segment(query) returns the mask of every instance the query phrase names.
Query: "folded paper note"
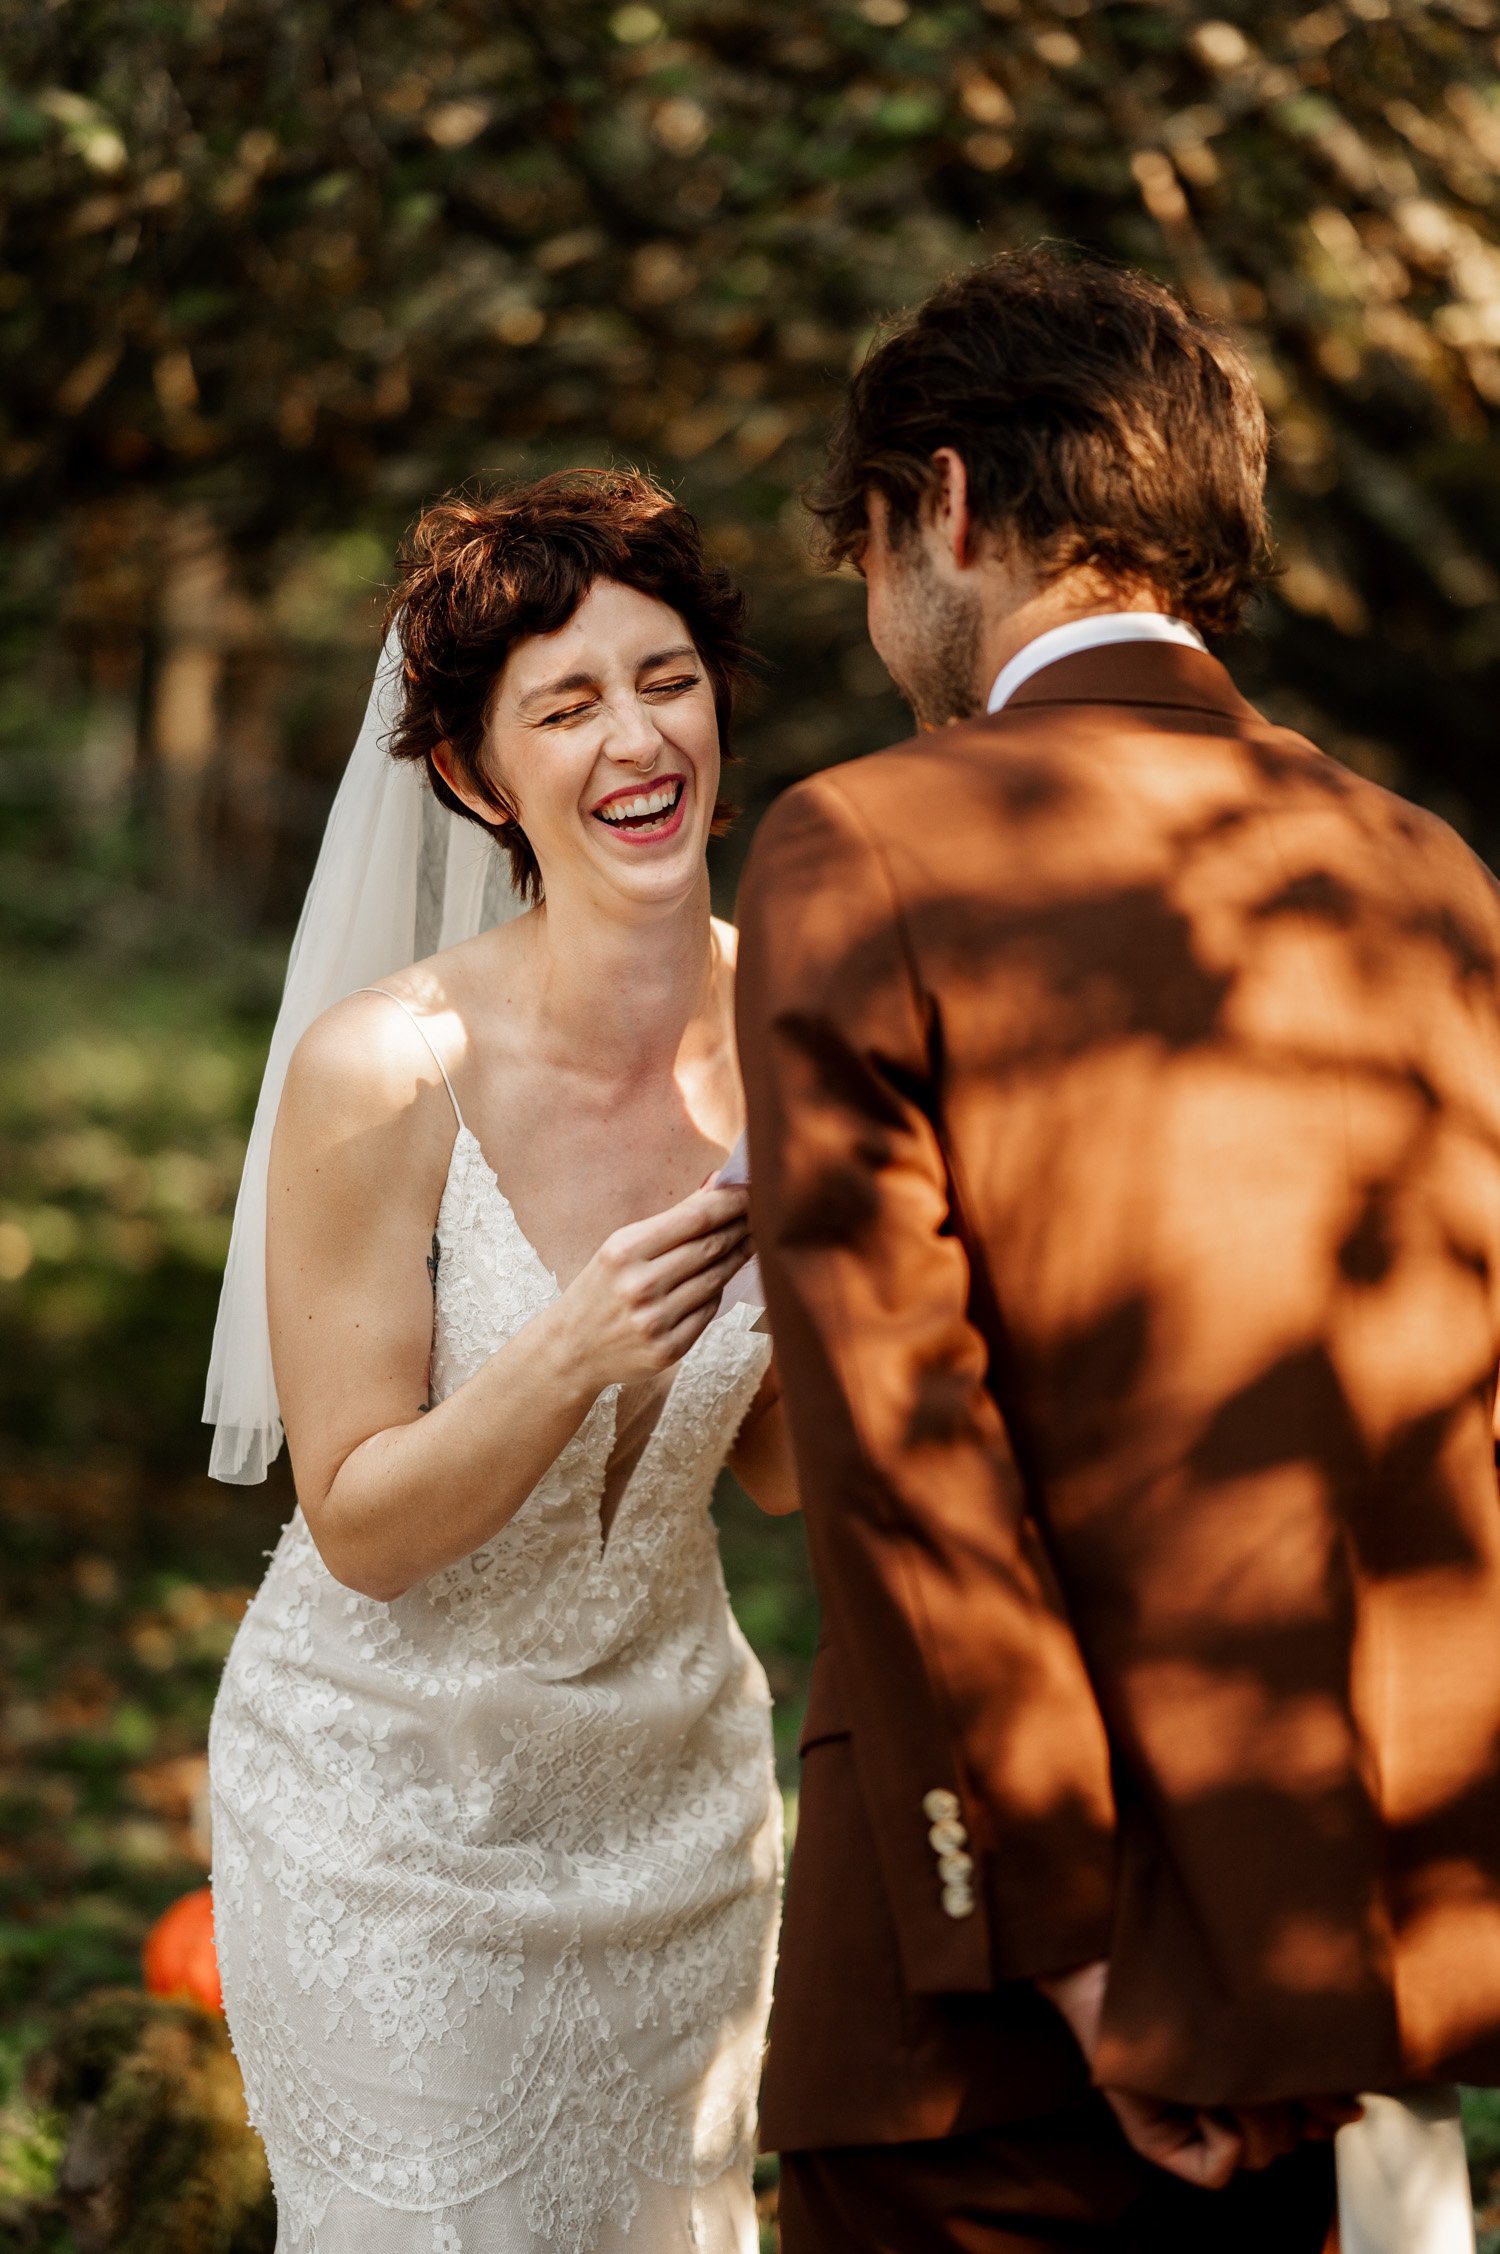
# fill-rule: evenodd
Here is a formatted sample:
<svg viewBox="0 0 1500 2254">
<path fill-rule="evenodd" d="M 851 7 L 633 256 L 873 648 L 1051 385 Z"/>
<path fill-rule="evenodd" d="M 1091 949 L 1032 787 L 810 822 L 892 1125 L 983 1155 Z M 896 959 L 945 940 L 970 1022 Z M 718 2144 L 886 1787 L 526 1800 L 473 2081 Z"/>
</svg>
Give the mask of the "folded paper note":
<svg viewBox="0 0 1500 2254">
<path fill-rule="evenodd" d="M 720 1304 L 720 1314 L 743 1302 L 764 1310 L 765 1300 L 758 1259 L 753 1257 L 730 1280 L 724 1290 Z M 723 1187 L 748 1185 L 749 1178 L 747 1137 L 741 1135 L 724 1166 L 716 1175 L 714 1185 Z"/>
<path fill-rule="evenodd" d="M 1363 2095 L 1364 2117 L 1339 2131 L 1336 2143 L 1340 2226 L 1339 2241 L 1343 2254 L 1474 2254 L 1475 2231 L 1457 2089 L 1434 2086 L 1399 2093 Z"/>
</svg>

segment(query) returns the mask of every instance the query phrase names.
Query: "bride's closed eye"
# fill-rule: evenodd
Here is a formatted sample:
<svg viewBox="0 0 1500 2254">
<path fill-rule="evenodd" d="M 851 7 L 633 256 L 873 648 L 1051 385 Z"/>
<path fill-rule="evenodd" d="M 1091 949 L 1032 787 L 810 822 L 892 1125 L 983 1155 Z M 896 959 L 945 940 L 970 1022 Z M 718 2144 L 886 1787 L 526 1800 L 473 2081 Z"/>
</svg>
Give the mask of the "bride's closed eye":
<svg viewBox="0 0 1500 2254">
<path fill-rule="evenodd" d="M 542 716 L 538 724 L 544 728 L 559 727 L 573 721 L 590 716 L 599 706 L 599 697 L 591 697 L 583 701 Z M 645 695 L 654 697 L 678 695 L 698 685 L 702 676 L 696 672 L 646 684 L 643 691 Z"/>
<path fill-rule="evenodd" d="M 585 717 L 595 710 L 599 700 L 595 698 L 590 698 L 584 702 L 543 716 L 538 724 L 544 728 L 558 726 L 579 718 Z"/>
</svg>

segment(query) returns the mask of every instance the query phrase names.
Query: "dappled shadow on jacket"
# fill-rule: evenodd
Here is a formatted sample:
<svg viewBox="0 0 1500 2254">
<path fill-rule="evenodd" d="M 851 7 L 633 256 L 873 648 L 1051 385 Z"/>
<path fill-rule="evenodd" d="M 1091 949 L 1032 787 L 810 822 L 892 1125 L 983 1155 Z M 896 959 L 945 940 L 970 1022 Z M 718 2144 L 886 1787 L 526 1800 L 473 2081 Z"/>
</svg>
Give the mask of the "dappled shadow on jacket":
<svg viewBox="0 0 1500 2254">
<path fill-rule="evenodd" d="M 1004 1993 L 1005 1983 L 1107 1952 L 1112 1966 L 1100 2078 L 1201 2103 L 1382 2086 L 1436 2074 L 1500 2080 L 1500 1517 L 1491 1429 L 1500 1347 L 1500 908 L 1488 875 L 1448 830 L 1263 722 L 1207 656 L 1137 644 L 1064 660 L 1036 676 L 999 720 L 952 729 L 805 785 L 772 814 L 746 879 L 742 1028 L 752 1115 L 756 1220 L 853 1754 L 909 1994 Z M 911 1795 L 951 1773 L 964 1803 L 983 1881 L 975 1933 L 947 1936 Z M 788 1931 L 823 1914 L 826 1874 L 795 1874 Z"/>
</svg>

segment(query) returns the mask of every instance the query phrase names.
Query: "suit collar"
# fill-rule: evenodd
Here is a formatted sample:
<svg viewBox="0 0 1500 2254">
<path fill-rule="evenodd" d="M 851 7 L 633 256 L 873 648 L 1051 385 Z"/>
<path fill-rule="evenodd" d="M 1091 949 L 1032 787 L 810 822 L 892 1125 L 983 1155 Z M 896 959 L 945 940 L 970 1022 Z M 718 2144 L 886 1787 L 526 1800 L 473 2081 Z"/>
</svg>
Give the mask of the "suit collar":
<svg viewBox="0 0 1500 2254">
<path fill-rule="evenodd" d="M 1062 658 L 1092 648 L 1139 641 L 1172 643 L 1203 649 L 1204 645 L 1196 630 L 1186 621 L 1159 611 L 1105 611 L 1072 619 L 1042 632 L 1016 652 L 1000 670 L 989 692 L 986 710 L 991 714 L 1000 711 L 1022 685 L 1040 670 Z"/>
<path fill-rule="evenodd" d="M 1089 649 L 1056 659 L 1023 683 L 995 719 L 997 724 L 1010 712 L 1033 706 L 1080 704 L 1121 704 L 1199 710 L 1244 724 L 1259 719 L 1255 709 L 1241 696 L 1222 663 L 1205 650 L 1158 642 L 1128 642 Z"/>
</svg>

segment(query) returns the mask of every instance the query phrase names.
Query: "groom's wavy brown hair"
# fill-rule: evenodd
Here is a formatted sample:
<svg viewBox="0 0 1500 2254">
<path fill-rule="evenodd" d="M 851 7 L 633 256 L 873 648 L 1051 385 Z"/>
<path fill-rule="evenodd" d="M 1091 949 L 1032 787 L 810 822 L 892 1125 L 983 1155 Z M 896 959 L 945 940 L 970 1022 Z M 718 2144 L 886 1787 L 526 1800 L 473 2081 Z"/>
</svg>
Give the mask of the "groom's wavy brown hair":
<svg viewBox="0 0 1500 2254">
<path fill-rule="evenodd" d="M 404 710 L 386 745 L 392 757 L 425 763 L 433 792 L 444 806 L 489 830 L 508 854 L 519 895 L 529 903 L 542 895 L 541 873 L 531 844 L 484 764 L 490 703 L 510 653 L 521 640 L 561 629 L 598 581 L 614 581 L 660 599 L 682 618 L 710 679 L 718 720 L 721 756 L 727 759 L 735 698 L 752 664 L 744 633 L 745 598 L 725 568 L 708 554 L 699 523 L 669 492 L 633 468 L 557 472 L 521 485 L 461 488 L 425 510 L 403 541 L 386 624 L 398 624 L 403 654 Z M 485 824 L 447 786 L 433 756 L 445 750 L 464 779 L 494 807 L 494 821 Z M 734 807 L 722 798 L 714 810 L 713 835 L 721 834 L 733 817 Z"/>
<path fill-rule="evenodd" d="M 934 453 L 951 447 L 965 463 L 972 515 L 985 532 L 1020 549 L 1048 579 L 1085 563 L 1118 585 L 1151 584 L 1172 611 L 1213 636 L 1234 630 L 1270 559 L 1264 500 L 1268 441 L 1266 420 L 1249 364 L 1235 341 L 1152 279 L 1079 252 L 1047 246 L 998 256 L 949 280 L 872 349 L 851 383 L 825 474 L 808 495 L 830 564 L 858 559 L 867 535 L 867 499 L 872 487 L 887 501 L 892 544 L 903 545 L 935 488 Z"/>
</svg>

